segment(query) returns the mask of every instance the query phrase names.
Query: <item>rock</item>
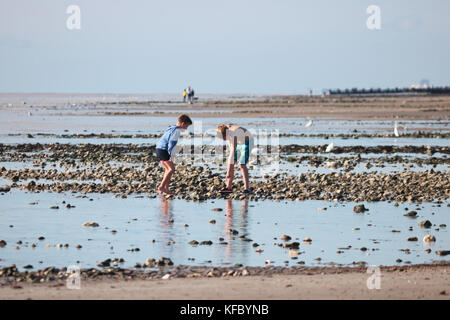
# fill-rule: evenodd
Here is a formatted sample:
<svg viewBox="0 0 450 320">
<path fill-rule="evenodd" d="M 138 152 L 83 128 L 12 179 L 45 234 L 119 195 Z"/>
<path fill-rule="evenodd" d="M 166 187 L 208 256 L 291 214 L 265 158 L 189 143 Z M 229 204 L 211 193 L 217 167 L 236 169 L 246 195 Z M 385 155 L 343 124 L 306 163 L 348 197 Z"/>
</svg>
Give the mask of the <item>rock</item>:
<svg viewBox="0 0 450 320">
<path fill-rule="evenodd" d="M 59 209 L 59 206 L 51 206 L 50 209 Z"/>
<path fill-rule="evenodd" d="M 333 170 L 337 169 L 337 165 L 336 162 L 332 161 L 331 162 L 327 162 L 325 166 L 327 168 Z"/>
<path fill-rule="evenodd" d="M 407 241 L 418 241 L 418 238 L 416 237 L 411 237 L 407 238 Z"/>
<path fill-rule="evenodd" d="M 209 241 L 204 241 L 200 242 L 200 245 L 211 245 L 214 243 L 212 241 L 208 240 Z"/>
<path fill-rule="evenodd" d="M 289 250 L 288 252 L 289 256 L 294 257 L 299 255 L 299 252 L 295 250 Z"/>
<path fill-rule="evenodd" d="M 360 250 L 363 251 L 367 251 L 367 248 L 365 247 L 361 247 Z"/>
<path fill-rule="evenodd" d="M 155 259 L 151 258 L 147 258 L 145 264 L 145 266 L 150 267 L 151 267 L 156 264 L 156 263 Z"/>
<path fill-rule="evenodd" d="M 42 240 L 40 241 L 45 240 L 45 237 L 42 236 L 38 238 L 38 240 Z"/>
<path fill-rule="evenodd" d="M 309 237 L 306 237 L 303 241 L 307 243 L 311 243 L 312 241 L 313 240 Z"/>
<path fill-rule="evenodd" d="M 212 211 L 214 211 L 219 212 L 224 210 L 221 208 L 213 208 Z"/>
<path fill-rule="evenodd" d="M 22 268 L 26 269 L 33 269 L 33 266 L 31 265 L 27 265 Z"/>
<path fill-rule="evenodd" d="M 214 224 L 216 223 L 216 220 L 213 219 L 209 221 L 209 223 Z"/>
<path fill-rule="evenodd" d="M 358 205 L 354 207 L 353 211 L 356 213 L 362 213 L 369 210 L 370 209 L 365 208 L 365 206 L 363 205 Z"/>
<path fill-rule="evenodd" d="M 419 226 L 423 228 L 429 228 L 433 225 L 432 224 L 429 220 L 426 220 L 419 222 Z"/>
<path fill-rule="evenodd" d="M 97 265 L 99 267 L 109 267 L 111 262 L 111 259 L 106 259 L 106 260 L 102 262 Z"/>
<path fill-rule="evenodd" d="M 81 226 L 90 227 L 99 227 L 99 224 L 95 222 L 87 222 L 85 223 Z"/>
<path fill-rule="evenodd" d="M 171 275 L 170 274 L 165 274 L 161 279 L 163 280 L 167 280 L 171 278 Z"/>
<path fill-rule="evenodd" d="M 3 240 L 0 240 L 0 247 L 5 247 L 7 244 L 7 242 Z"/>
<path fill-rule="evenodd" d="M 415 211 L 409 211 L 409 212 L 404 215 L 404 216 L 411 217 L 415 217 L 417 216 L 417 212 Z"/>
<path fill-rule="evenodd" d="M 299 242 L 293 242 L 291 243 L 282 244 L 284 245 L 282 246 L 283 248 L 298 249 L 300 245 L 300 243 Z"/>
<path fill-rule="evenodd" d="M 424 235 L 423 242 L 435 242 L 436 240 L 436 238 L 432 235 L 426 235 L 425 237 Z"/>
<path fill-rule="evenodd" d="M 436 254 L 440 256 L 445 256 L 450 254 L 450 250 L 439 250 L 435 252 L 437 253 Z"/>
<path fill-rule="evenodd" d="M 291 240 L 291 237 L 287 235 L 283 234 L 280 238 L 280 240 L 284 241 L 288 241 Z"/>
<path fill-rule="evenodd" d="M 194 240 L 191 241 L 187 244 L 193 245 L 197 245 L 200 243 L 198 241 Z"/>
</svg>

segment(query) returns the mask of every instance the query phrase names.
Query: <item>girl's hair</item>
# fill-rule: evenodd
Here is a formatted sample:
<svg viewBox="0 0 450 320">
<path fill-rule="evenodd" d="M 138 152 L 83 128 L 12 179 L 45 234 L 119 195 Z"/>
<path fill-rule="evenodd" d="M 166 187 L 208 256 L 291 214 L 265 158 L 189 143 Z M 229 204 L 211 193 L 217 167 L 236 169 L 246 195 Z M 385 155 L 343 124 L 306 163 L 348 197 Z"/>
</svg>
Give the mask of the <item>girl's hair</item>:
<svg viewBox="0 0 450 320">
<path fill-rule="evenodd" d="M 222 124 L 217 127 L 217 131 L 221 133 L 224 140 L 226 139 L 226 133 L 228 129 L 228 126 L 224 124 Z"/>
<path fill-rule="evenodd" d="M 180 123 L 189 124 L 187 125 L 192 125 L 192 121 L 188 115 L 184 114 L 183 114 L 179 116 L 178 120 Z"/>
</svg>

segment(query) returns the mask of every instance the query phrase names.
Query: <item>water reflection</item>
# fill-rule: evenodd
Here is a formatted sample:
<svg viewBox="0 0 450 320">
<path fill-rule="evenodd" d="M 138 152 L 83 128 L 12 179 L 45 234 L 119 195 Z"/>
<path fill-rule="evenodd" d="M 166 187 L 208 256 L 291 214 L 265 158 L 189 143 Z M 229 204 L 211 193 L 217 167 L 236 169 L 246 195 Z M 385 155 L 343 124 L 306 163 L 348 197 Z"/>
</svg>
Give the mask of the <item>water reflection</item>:
<svg viewBox="0 0 450 320">
<path fill-rule="evenodd" d="M 159 206 L 160 204 L 159 217 L 159 225 L 158 236 L 157 241 L 161 243 L 160 247 L 160 256 L 172 256 L 173 245 L 168 245 L 170 241 L 174 240 L 175 232 L 173 225 L 174 218 L 173 217 L 173 212 L 170 201 L 163 196 L 158 197 L 160 198 Z"/>
<path fill-rule="evenodd" d="M 239 213 L 234 214 L 233 203 L 232 199 L 226 199 L 226 218 L 224 231 L 225 235 L 225 240 L 227 243 L 225 250 L 225 259 L 224 263 L 228 265 L 232 261 L 243 261 L 238 263 L 244 263 L 248 258 L 247 253 L 250 242 L 242 241 L 237 237 L 244 235 L 248 238 L 248 200 L 246 199 L 242 200 Z M 239 235 L 233 235 L 230 229 L 238 231 Z"/>
</svg>

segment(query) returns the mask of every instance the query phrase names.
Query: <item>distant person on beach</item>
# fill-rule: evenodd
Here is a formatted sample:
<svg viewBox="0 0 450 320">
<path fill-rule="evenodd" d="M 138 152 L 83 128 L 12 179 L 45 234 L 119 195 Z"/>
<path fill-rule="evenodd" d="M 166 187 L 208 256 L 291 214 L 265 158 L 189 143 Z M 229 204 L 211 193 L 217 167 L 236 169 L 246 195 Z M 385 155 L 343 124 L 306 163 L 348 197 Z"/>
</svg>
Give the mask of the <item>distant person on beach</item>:
<svg viewBox="0 0 450 320">
<path fill-rule="evenodd" d="M 191 95 L 191 88 L 192 87 L 188 86 L 187 91 L 187 96 L 188 102 L 190 105 Z"/>
<path fill-rule="evenodd" d="M 220 191 L 223 193 L 232 193 L 232 183 L 234 176 L 234 167 L 237 162 L 243 175 L 244 185 L 244 194 L 248 194 L 251 193 L 249 186 L 249 176 L 247 164 L 249 162 L 250 154 L 254 144 L 254 140 L 252 134 L 246 129 L 236 125 L 228 124 L 220 124 L 217 129 L 217 133 L 218 137 L 227 142 L 230 153 L 227 162 L 226 188 Z"/>
<path fill-rule="evenodd" d="M 178 141 L 179 136 L 181 130 L 185 130 L 193 123 L 189 116 L 184 114 L 178 117 L 177 125 L 168 127 L 159 141 L 156 146 L 156 154 L 159 159 L 165 170 L 165 173 L 162 181 L 158 188 L 158 192 L 164 194 L 172 194 L 169 189 L 169 185 L 171 177 L 175 171 L 175 167 L 173 163 L 173 151 Z"/>
<path fill-rule="evenodd" d="M 183 94 L 183 102 L 186 102 L 186 98 L 187 94 L 186 89 L 184 89 Z"/>
<path fill-rule="evenodd" d="M 188 99 L 188 103 L 191 104 L 193 103 L 194 97 L 194 93 L 195 95 L 193 88 L 192 89 L 189 85 L 188 87 L 187 94 Z"/>
</svg>

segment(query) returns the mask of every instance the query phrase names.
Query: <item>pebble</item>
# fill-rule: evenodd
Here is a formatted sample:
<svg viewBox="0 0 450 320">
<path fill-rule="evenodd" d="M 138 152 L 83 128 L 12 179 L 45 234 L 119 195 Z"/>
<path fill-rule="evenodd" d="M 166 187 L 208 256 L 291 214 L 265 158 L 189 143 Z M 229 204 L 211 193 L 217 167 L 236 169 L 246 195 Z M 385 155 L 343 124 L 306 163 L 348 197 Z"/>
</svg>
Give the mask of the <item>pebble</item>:
<svg viewBox="0 0 450 320">
<path fill-rule="evenodd" d="M 95 222 L 86 222 L 82 224 L 82 226 L 89 227 L 99 227 L 99 224 Z"/>
<path fill-rule="evenodd" d="M 423 228 L 429 228 L 433 225 L 432 224 L 429 220 L 426 220 L 419 222 L 419 226 Z"/>
<path fill-rule="evenodd" d="M 404 216 L 411 217 L 415 217 L 417 216 L 417 212 L 415 211 L 409 211 L 409 212 L 404 215 Z"/>
<path fill-rule="evenodd" d="M 435 242 L 436 240 L 436 238 L 432 235 L 427 235 L 423 237 L 423 242 Z"/>
<path fill-rule="evenodd" d="M 284 241 L 288 241 L 292 239 L 290 236 L 283 234 L 280 238 L 280 240 Z"/>
<path fill-rule="evenodd" d="M 365 206 L 363 205 L 356 205 L 353 210 L 356 213 L 362 213 L 369 210 L 370 209 L 365 208 Z"/>
<path fill-rule="evenodd" d="M 299 252 L 295 250 L 289 250 L 288 252 L 289 256 L 294 257 L 299 255 Z"/>
</svg>

